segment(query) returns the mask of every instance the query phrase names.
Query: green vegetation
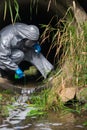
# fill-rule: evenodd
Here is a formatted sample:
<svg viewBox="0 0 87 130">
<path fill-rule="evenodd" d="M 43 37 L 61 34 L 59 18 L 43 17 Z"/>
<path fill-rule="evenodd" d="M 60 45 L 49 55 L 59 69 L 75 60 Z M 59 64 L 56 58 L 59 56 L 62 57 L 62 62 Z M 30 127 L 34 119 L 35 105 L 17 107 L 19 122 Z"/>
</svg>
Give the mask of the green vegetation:
<svg viewBox="0 0 87 130">
<path fill-rule="evenodd" d="M 48 104 L 50 108 L 55 101 L 56 106 L 57 105 L 61 103 L 59 103 L 60 99 L 58 96 L 58 91 L 59 93 L 60 89 L 68 87 L 77 87 L 77 89 L 80 89 L 80 87 L 85 86 L 87 86 L 87 34 L 87 23 L 86 21 L 83 25 L 75 25 L 74 20 L 73 14 L 72 16 L 70 12 L 67 12 L 66 16 L 67 20 L 66 20 L 64 16 L 64 19 L 60 19 L 56 25 L 54 26 L 56 27 L 52 27 L 51 23 L 47 24 L 49 25 L 44 25 L 41 27 L 45 27 L 45 30 L 42 36 L 43 41 L 51 39 L 50 36 L 52 36 L 52 43 L 49 51 L 54 48 L 56 48 L 55 57 L 56 58 L 58 59 L 59 57 L 58 65 L 58 69 L 57 67 L 56 72 L 53 76 L 53 80 L 52 83 L 53 87 L 49 94 L 48 103 Z M 61 56 L 60 53 L 60 52 L 62 52 Z M 78 27 L 80 26 L 80 28 Z"/>
<path fill-rule="evenodd" d="M 50 48 L 47 55 L 49 54 L 51 49 L 56 48 L 55 56 L 57 67 L 55 73 L 51 76 L 53 76 L 52 84 L 53 88 L 49 91 L 49 90 L 43 92 L 39 95 L 33 96 L 32 98 L 32 102 L 39 109 L 31 111 L 30 115 L 42 115 L 44 110 L 48 110 L 48 109 L 56 111 L 61 109 L 65 109 L 65 107 L 60 98 L 57 92 L 59 92 L 61 88 L 65 87 L 76 87 L 79 89 L 83 86 L 87 86 L 87 22 L 86 22 L 82 25 L 80 25 L 80 28 L 76 28 L 79 26 L 74 23 L 74 17 L 70 12 L 69 9 L 63 19 L 60 19 L 56 25 L 52 26 L 51 23 L 53 19 L 52 18 L 48 25 L 41 25 L 41 27 L 45 29 L 41 37 L 42 39 L 42 44 L 45 44 L 46 39 L 47 40 L 51 42 Z M 15 21 L 20 19 L 19 12 L 19 6 L 16 0 L 14 0 L 14 4 L 12 5 L 10 1 L 9 2 L 5 1 L 4 16 L 4 21 L 6 17 L 7 8 L 9 7 L 10 16 L 11 18 L 11 22 L 14 23 Z M 32 6 L 35 7 L 37 13 L 38 5 L 38 0 L 31 0 L 30 9 L 31 16 L 30 17 L 32 16 Z M 79 105 L 77 104 L 74 111 L 78 113 L 80 113 L 83 108 L 79 107 Z M 15 10 L 15 16 L 14 18 L 13 11 L 13 6 Z M 0 102 L 2 99 L 2 95 L 0 95 Z M 84 107 L 84 110 L 86 110 L 86 104 Z M 48 4 L 48 9 L 50 6 L 50 4 Z M 71 109 L 66 109 L 69 110 L 73 110 Z M 36 4 L 37 6 L 34 5 Z M 61 52 L 61 56 L 60 54 Z M 39 112 L 40 110 L 40 114 Z"/>
<path fill-rule="evenodd" d="M 12 2 L 9 0 L 5 0 L 4 9 L 4 21 L 6 19 L 7 11 L 9 10 L 10 15 L 11 19 L 11 22 L 14 23 L 18 20 L 20 20 L 21 19 L 19 13 L 19 5 L 17 1 L 18 0 L 13 0 L 13 2 Z M 15 10 L 15 14 L 13 13 Z M 14 11 L 13 12 L 13 10 L 14 10 Z"/>
<path fill-rule="evenodd" d="M 48 93 L 49 90 L 46 90 L 42 91 L 42 92 L 38 94 L 34 94 L 31 96 L 31 100 L 32 104 L 29 106 L 33 106 L 35 109 L 30 111 L 28 114 L 28 116 L 31 116 L 29 117 L 34 116 L 42 116 L 48 113 L 46 113 L 47 107 L 46 108 L 47 103 Z"/>
<path fill-rule="evenodd" d="M 9 11 L 11 20 L 12 25 L 13 24 L 18 21 L 22 21 L 21 20 L 19 12 L 20 8 L 19 10 L 19 4 L 17 0 L 12 0 L 14 1 L 10 0 L 5 0 L 4 7 L 4 16 L 3 17 L 5 21 L 7 14 L 8 10 Z M 38 4 L 39 0 L 30 0 L 30 8 L 29 6 L 30 12 L 30 16 L 29 14 L 30 18 L 31 20 L 32 18 L 33 8 L 35 11 L 37 15 L 38 9 Z"/>
<path fill-rule="evenodd" d="M 32 110 L 26 114 L 28 115 L 26 116 L 33 117 L 40 117 L 46 115 L 44 114 L 48 114 L 47 113 L 40 109 L 36 108 L 37 109 Z"/>
<path fill-rule="evenodd" d="M 57 70 L 58 71 L 62 70 L 62 76 L 63 80 L 68 77 L 71 72 L 72 79 L 72 83 L 78 86 L 82 85 L 86 85 L 87 83 L 87 72 L 86 74 L 87 68 L 87 44 L 86 37 L 87 32 L 86 27 L 87 29 L 87 23 L 84 23 L 84 25 L 82 25 L 82 30 L 81 32 L 77 32 L 77 29 L 75 25 L 73 25 L 73 17 L 71 21 L 70 19 L 72 18 L 66 20 L 60 19 L 60 20 L 57 24 L 55 28 L 51 27 L 51 24 L 49 24 L 45 26 L 46 28 L 43 34 L 43 36 L 45 36 L 43 39 L 47 40 L 46 39 L 46 37 L 49 39 L 50 35 L 52 36 L 52 42 L 50 50 L 51 49 L 56 48 L 55 57 L 56 58 L 58 58 L 60 50 L 61 52 L 62 50 L 62 54 L 60 58 L 59 65 L 58 67 L 61 69 Z M 65 69 L 68 69 L 69 73 L 66 74 Z M 59 75 L 55 74 L 56 77 Z M 55 34 L 53 35 L 50 34 L 53 33 Z M 66 67 L 68 68 L 63 68 Z M 55 72 L 57 73 L 59 72 Z"/>
<path fill-rule="evenodd" d="M 15 94 L 13 97 L 13 93 L 12 95 L 11 91 L 5 90 L 7 91 L 2 91 L 2 93 L 0 93 L 0 117 L 3 116 L 1 117 L 5 117 L 9 115 L 9 110 L 10 108 L 13 109 L 12 103 L 15 102 Z"/>
</svg>

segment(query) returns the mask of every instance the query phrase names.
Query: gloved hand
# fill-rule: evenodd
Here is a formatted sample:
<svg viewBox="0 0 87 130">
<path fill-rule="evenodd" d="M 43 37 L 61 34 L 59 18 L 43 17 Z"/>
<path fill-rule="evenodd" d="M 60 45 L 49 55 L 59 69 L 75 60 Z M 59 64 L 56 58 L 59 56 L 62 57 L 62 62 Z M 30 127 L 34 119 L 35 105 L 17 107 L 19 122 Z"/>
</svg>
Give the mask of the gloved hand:
<svg viewBox="0 0 87 130">
<path fill-rule="evenodd" d="M 21 69 L 19 67 L 16 71 L 15 69 L 15 79 L 19 79 L 24 77 L 25 75 Z"/>
<path fill-rule="evenodd" d="M 37 42 L 33 47 L 36 53 L 40 53 L 41 52 L 41 48 L 39 44 Z"/>
</svg>

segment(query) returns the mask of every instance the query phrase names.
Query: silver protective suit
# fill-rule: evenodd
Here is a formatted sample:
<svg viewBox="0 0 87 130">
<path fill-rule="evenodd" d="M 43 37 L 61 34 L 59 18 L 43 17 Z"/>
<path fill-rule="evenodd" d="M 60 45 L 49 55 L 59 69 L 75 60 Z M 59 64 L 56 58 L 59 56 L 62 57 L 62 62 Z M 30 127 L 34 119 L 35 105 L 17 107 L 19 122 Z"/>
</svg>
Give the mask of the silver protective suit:
<svg viewBox="0 0 87 130">
<path fill-rule="evenodd" d="M 40 53 L 39 54 L 35 52 L 33 48 L 32 49 L 33 44 L 35 44 L 36 43 L 26 42 L 25 38 L 26 40 L 27 38 L 27 42 L 29 38 L 30 42 L 32 40 L 37 41 L 39 37 L 39 33 L 38 29 L 35 36 L 32 29 L 32 36 L 30 31 L 30 29 L 29 31 L 31 25 L 29 25 L 21 23 L 16 23 L 13 25 L 9 25 L 1 30 L 0 33 L 0 68 L 4 70 L 7 69 L 9 69 L 14 71 L 19 68 L 18 67 L 18 66 L 21 61 L 25 60 L 31 63 L 32 63 L 32 65 L 36 66 L 36 68 L 40 71 L 44 78 L 46 78 L 47 74 L 53 69 L 53 65 L 51 65 L 47 59 Z M 28 45 L 27 49 L 25 49 L 25 43 L 28 43 Z"/>
</svg>

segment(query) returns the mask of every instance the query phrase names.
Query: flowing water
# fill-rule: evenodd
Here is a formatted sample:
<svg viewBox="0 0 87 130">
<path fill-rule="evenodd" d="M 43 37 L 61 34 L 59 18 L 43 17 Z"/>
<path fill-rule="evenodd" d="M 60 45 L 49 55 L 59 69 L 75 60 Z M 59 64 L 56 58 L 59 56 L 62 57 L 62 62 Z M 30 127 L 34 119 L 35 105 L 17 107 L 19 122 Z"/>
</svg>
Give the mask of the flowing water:
<svg viewBox="0 0 87 130">
<path fill-rule="evenodd" d="M 35 117 L 32 118 L 26 117 L 27 112 L 31 109 L 33 108 L 28 108 L 26 109 L 22 107 L 22 108 L 18 110 L 15 112 L 13 112 L 12 116 L 8 117 L 7 120 L 4 120 L 0 122 L 0 130 L 87 130 L 87 127 L 82 124 L 86 121 L 87 121 L 87 119 L 86 115 L 84 115 L 78 116 L 71 113 L 61 115 L 60 113 L 56 113 L 50 112 L 47 116 L 43 117 L 42 117 L 38 119 Z"/>
<path fill-rule="evenodd" d="M 87 123 L 87 112 L 86 112 L 82 114 L 78 115 L 71 113 L 67 113 L 57 112 L 59 113 L 52 112 L 48 112 L 48 114 L 39 118 L 35 117 L 31 117 L 31 118 L 27 116 L 27 113 L 31 110 L 36 108 L 30 107 L 28 106 L 30 105 L 25 102 L 29 99 L 30 92 L 31 94 L 34 90 L 34 86 L 33 88 L 31 84 L 31 88 L 28 91 L 25 89 L 22 90 L 20 95 L 17 100 L 13 105 L 13 107 L 16 109 L 9 109 L 9 115 L 6 119 L 0 118 L 0 130 L 87 130 L 87 128 L 84 124 L 86 121 Z"/>
</svg>

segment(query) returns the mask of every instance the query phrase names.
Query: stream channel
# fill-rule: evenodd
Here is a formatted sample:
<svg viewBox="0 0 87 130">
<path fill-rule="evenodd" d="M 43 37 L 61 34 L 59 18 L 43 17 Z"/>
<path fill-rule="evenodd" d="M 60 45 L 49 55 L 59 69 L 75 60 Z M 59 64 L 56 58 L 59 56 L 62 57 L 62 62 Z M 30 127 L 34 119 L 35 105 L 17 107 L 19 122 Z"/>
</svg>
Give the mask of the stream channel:
<svg viewBox="0 0 87 130">
<path fill-rule="evenodd" d="M 0 130 L 87 130 L 87 125 L 84 125 L 85 122 L 87 122 L 87 114 L 86 112 L 78 115 L 79 114 L 69 113 L 70 112 L 66 113 L 58 112 L 49 111 L 47 115 L 45 116 L 41 116 L 43 117 L 38 118 L 34 116 L 35 117 L 28 117 L 27 114 L 30 110 L 34 109 L 36 109 L 30 106 L 29 108 L 29 104 L 26 103 L 26 102 L 30 97 L 30 92 L 31 94 L 34 90 L 36 86 L 36 84 L 32 83 L 33 84 L 28 84 L 27 86 L 28 90 L 23 88 L 21 92 L 21 93 L 17 99 L 15 103 L 13 103 L 13 107 L 15 107 L 15 109 L 9 109 L 9 116 L 4 119 L 5 118 L 0 118 Z"/>
</svg>

